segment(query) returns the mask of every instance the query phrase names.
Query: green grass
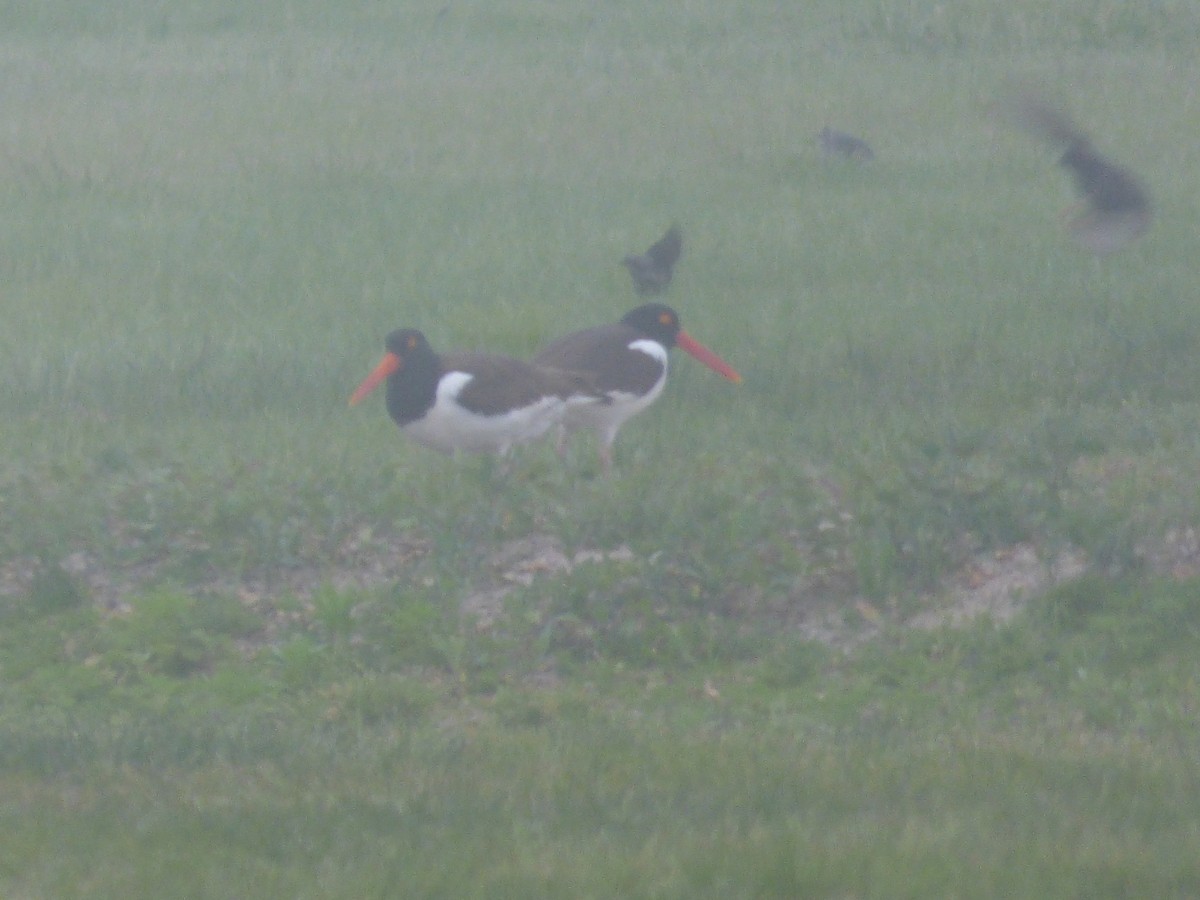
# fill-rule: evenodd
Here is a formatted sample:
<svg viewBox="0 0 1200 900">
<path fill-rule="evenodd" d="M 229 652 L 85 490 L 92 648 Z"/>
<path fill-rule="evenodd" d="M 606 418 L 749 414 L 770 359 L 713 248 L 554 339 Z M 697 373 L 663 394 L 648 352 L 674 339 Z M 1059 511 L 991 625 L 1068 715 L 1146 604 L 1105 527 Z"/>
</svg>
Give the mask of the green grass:
<svg viewBox="0 0 1200 900">
<path fill-rule="evenodd" d="M 838 897 L 1197 896 L 1198 580 L 1200 319 L 1194 296 L 1196 11 L 1187 3 L 1029 3 L 604 4 L 113 3 L 4 4 L 0 254 L 6 305 L 0 348 L 0 891 L 4 897 Z M 345 405 L 394 326 L 420 326 L 437 348 L 484 348 L 525 356 L 562 331 L 614 319 L 636 303 L 620 260 L 678 220 L 686 247 L 669 296 L 689 330 L 743 372 L 734 387 L 679 354 L 662 401 L 623 429 L 607 479 L 585 440 L 561 464 L 548 444 L 523 448 L 506 473 L 475 459 L 447 460 L 402 440 L 378 403 Z M 1157 204 L 1155 228 L 1136 245 L 1099 264 L 1072 246 L 1055 220 L 1072 193 L 1050 150 L 992 120 L 988 109 L 1013 81 L 1044 84 L 1108 153 L 1146 178 Z M 1083 563 L 1084 576 L 1039 593 L 1014 620 L 927 631 L 908 627 L 1022 549 Z M 814 137 L 825 123 L 865 136 L 879 157 L 867 167 L 822 161 Z"/>
</svg>

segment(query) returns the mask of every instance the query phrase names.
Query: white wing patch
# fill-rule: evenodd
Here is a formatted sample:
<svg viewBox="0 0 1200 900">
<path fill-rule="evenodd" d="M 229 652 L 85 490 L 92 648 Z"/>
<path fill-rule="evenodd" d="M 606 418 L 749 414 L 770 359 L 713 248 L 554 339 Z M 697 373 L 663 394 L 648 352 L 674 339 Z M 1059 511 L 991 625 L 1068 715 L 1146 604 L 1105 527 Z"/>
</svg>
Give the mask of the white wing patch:
<svg viewBox="0 0 1200 900">
<path fill-rule="evenodd" d="M 403 430 L 414 440 L 426 446 L 446 452 L 505 452 L 513 445 L 538 438 L 560 419 L 566 406 L 563 400 L 555 396 L 541 398 L 533 404 L 497 415 L 487 416 L 472 412 L 459 405 L 457 398 L 474 376 L 466 372 L 454 371 L 446 374 L 439 382 L 433 407 L 420 419 L 406 425 Z"/>
<path fill-rule="evenodd" d="M 666 348 L 656 341 L 649 339 L 636 339 L 629 344 L 629 349 L 644 353 L 659 363 L 662 369 L 660 379 L 644 394 L 640 395 L 619 391 L 609 391 L 611 403 L 607 404 L 594 404 L 569 408 L 563 418 L 564 424 L 568 429 L 591 428 L 598 432 L 603 444 L 611 444 L 617 432 L 625 421 L 647 408 L 659 397 L 665 386 L 668 370 L 668 354 Z"/>
<path fill-rule="evenodd" d="M 668 355 L 665 347 L 656 341 L 650 339 L 640 338 L 633 341 L 628 345 L 630 349 L 642 352 L 650 356 L 661 364 L 664 369 L 664 380 L 665 378 L 665 372 L 668 362 Z M 661 390 L 661 380 L 658 388 Z"/>
</svg>

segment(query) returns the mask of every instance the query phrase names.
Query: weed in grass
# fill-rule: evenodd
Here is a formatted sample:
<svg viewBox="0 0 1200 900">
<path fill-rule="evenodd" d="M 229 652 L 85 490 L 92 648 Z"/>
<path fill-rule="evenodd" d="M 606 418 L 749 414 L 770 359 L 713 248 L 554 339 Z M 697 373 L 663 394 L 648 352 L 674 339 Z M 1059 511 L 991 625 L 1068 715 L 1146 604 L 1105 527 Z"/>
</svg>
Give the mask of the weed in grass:
<svg viewBox="0 0 1200 900">
<path fill-rule="evenodd" d="M 345 722 L 368 728 L 377 727 L 399 729 L 409 724 L 422 721 L 440 699 L 440 691 L 421 679 L 393 673 L 369 673 L 362 677 L 332 684 L 322 690 L 322 698 L 326 704 L 322 712 L 323 719 L 333 722 Z"/>
<path fill-rule="evenodd" d="M 356 610 L 363 598 L 355 591 L 339 591 L 326 584 L 317 590 L 312 598 L 313 611 L 315 622 L 323 636 L 332 641 L 349 639 L 356 630 Z"/>
<path fill-rule="evenodd" d="M 830 659 L 830 649 L 817 641 L 789 641 L 775 648 L 760 661 L 760 677 L 764 686 L 773 689 L 788 689 L 801 686 L 813 679 L 823 672 Z"/>
<path fill-rule="evenodd" d="M 28 590 L 28 609 L 41 614 L 51 614 L 80 606 L 87 600 L 86 592 L 76 577 L 65 571 L 59 563 L 43 561 L 38 567 Z"/>
<path fill-rule="evenodd" d="M 271 657 L 280 681 L 286 689 L 296 691 L 311 689 L 332 676 L 336 668 L 336 656 L 328 649 L 308 635 L 296 634 L 276 642 L 271 648 Z"/>
<path fill-rule="evenodd" d="M 177 678 L 210 672 L 215 665 L 232 655 L 231 638 L 251 635 L 262 627 L 261 619 L 234 598 L 219 596 L 201 599 L 178 591 L 163 589 L 129 599 L 129 613 L 109 620 L 103 632 L 101 657 L 103 665 L 111 670 L 118 681 L 135 680 L 147 676 L 165 676 Z"/>
</svg>

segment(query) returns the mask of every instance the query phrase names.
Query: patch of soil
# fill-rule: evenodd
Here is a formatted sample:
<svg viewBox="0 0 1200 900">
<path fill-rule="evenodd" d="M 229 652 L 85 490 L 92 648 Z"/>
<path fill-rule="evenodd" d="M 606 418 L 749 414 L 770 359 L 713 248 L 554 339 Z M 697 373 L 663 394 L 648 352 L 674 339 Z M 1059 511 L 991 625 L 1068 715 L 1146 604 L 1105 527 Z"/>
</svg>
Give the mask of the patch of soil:
<svg viewBox="0 0 1200 900">
<path fill-rule="evenodd" d="M 432 551 L 428 540 L 407 534 L 378 534 L 365 525 L 347 536 L 338 546 L 331 560 L 239 573 L 215 569 L 187 585 L 190 593 L 235 596 L 269 620 L 281 615 L 277 601 L 283 597 L 295 598 L 303 606 L 317 591 L 327 586 L 340 591 L 355 589 L 366 590 L 395 583 L 418 560 Z M 59 568 L 79 584 L 91 603 L 115 616 L 130 613 L 129 598 L 163 583 L 169 558 L 140 560 L 124 565 L 108 565 L 88 550 L 76 550 L 56 562 Z M 29 591 L 43 563 L 34 557 L 14 559 L 0 566 L 0 596 L 19 597 Z"/>
<path fill-rule="evenodd" d="M 845 532 L 847 519 L 833 514 L 811 535 L 788 535 L 801 561 L 792 584 L 784 590 L 754 584 L 732 585 L 719 613 L 751 622 L 766 620 L 803 638 L 846 648 L 870 639 L 885 623 L 898 621 L 894 608 L 881 608 L 859 594 Z M 213 571 L 187 587 L 190 592 L 235 596 L 265 618 L 267 641 L 281 627 L 311 614 L 311 598 L 325 586 L 338 591 L 382 589 L 406 578 L 414 564 L 434 551 L 429 541 L 411 534 L 378 533 L 366 525 L 348 533 L 330 558 L 306 564 L 249 572 Z M 921 600 L 922 611 L 901 621 L 904 626 L 922 629 L 965 626 L 984 615 L 1006 623 L 1038 595 L 1088 572 L 1089 562 L 1081 551 L 1068 549 L 1047 560 L 1032 543 L 1021 543 L 973 557 L 938 590 Z M 460 611 L 481 629 L 490 629 L 502 615 L 505 601 L 513 592 L 540 579 L 566 576 L 581 566 L 629 562 L 635 558 L 629 546 L 568 552 L 559 538 L 549 533 L 535 533 L 501 544 L 486 557 L 484 583 L 461 599 Z M 129 598 L 162 583 L 169 559 L 142 559 L 123 565 L 106 564 L 88 550 L 76 550 L 56 562 L 63 572 L 75 580 L 88 600 L 114 616 L 130 613 Z M 1200 577 L 1200 527 L 1180 526 L 1139 544 L 1136 553 L 1151 574 L 1179 579 Z M 41 570 L 39 559 L 26 557 L 0 562 L 0 599 L 26 596 Z M 763 560 L 766 567 L 778 569 L 782 560 Z M 299 602 L 281 604 L 281 597 Z"/>
<path fill-rule="evenodd" d="M 559 538 L 546 533 L 535 533 L 506 542 L 488 556 L 486 567 L 491 576 L 492 583 L 467 595 L 460 603 L 460 610 L 464 616 L 474 619 L 477 628 L 485 630 L 491 627 L 502 613 L 505 598 L 519 587 L 529 587 L 539 577 L 566 575 L 581 565 L 631 561 L 635 557 L 629 547 L 622 545 L 612 550 L 583 549 L 568 556 Z"/>
<path fill-rule="evenodd" d="M 941 602 L 909 619 L 905 624 L 918 629 L 936 629 L 945 626 L 964 626 L 985 615 L 999 623 L 1008 622 L 1032 599 L 1059 584 L 1077 578 L 1087 571 L 1087 563 L 1082 553 L 1075 551 L 1062 551 L 1054 560 L 1044 561 L 1032 544 L 1022 543 L 977 557 L 954 577 L 940 596 Z"/>
<path fill-rule="evenodd" d="M 1200 531 L 1191 526 L 1169 528 L 1160 540 L 1143 542 L 1136 547 L 1136 554 L 1148 567 L 1154 573 L 1178 580 L 1183 580 L 1200 576 Z"/>
</svg>

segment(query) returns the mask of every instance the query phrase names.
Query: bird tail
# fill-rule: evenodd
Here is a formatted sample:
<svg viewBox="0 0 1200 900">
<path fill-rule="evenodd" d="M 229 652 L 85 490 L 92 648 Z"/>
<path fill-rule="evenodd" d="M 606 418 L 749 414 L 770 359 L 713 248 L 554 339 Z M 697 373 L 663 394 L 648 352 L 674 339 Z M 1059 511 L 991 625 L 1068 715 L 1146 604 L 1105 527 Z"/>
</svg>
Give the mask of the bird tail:
<svg viewBox="0 0 1200 900">
<path fill-rule="evenodd" d="M 560 370 L 565 387 L 561 395 L 565 403 L 569 407 L 591 405 L 610 405 L 612 401 L 611 397 L 597 385 L 595 376 L 590 373 L 565 370 Z"/>
<path fill-rule="evenodd" d="M 997 106 L 997 113 L 1001 119 L 1042 141 L 1060 147 L 1086 147 L 1089 143 L 1088 137 L 1063 110 L 1054 105 L 1032 88 L 1024 87 L 1012 90 Z"/>
</svg>

